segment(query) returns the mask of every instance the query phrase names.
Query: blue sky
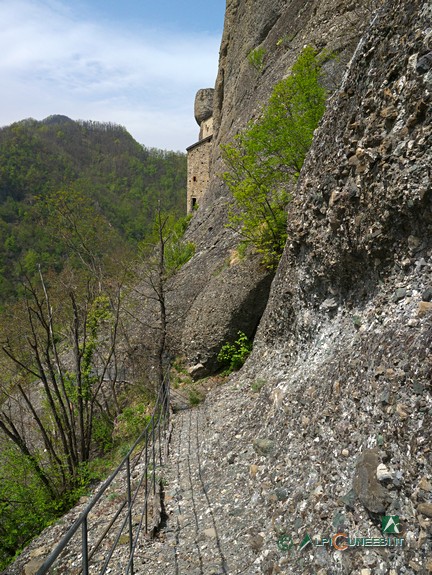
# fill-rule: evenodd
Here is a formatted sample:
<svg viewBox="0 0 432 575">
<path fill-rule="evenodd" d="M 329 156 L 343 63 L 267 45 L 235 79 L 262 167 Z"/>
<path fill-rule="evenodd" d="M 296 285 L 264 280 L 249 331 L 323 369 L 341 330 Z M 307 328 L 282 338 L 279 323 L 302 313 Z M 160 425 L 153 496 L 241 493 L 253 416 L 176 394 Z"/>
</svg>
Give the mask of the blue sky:
<svg viewBox="0 0 432 575">
<path fill-rule="evenodd" d="M 194 97 L 197 89 L 214 86 L 217 70 L 218 54 L 222 34 L 225 0 L 0 0 L 0 75 L 2 88 L 0 92 L 0 127 L 28 117 L 40 120 L 52 114 L 63 114 L 75 119 L 107 121 L 123 124 L 137 140 L 148 147 L 183 150 L 197 139 L 198 129 L 193 117 Z"/>
</svg>

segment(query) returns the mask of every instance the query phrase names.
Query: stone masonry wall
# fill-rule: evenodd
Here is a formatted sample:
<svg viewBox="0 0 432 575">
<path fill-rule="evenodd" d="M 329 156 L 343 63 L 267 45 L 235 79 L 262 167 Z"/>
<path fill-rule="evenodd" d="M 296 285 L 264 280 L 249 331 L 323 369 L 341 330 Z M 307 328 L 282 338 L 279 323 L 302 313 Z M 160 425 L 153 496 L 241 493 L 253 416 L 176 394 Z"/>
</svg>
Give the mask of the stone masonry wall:
<svg viewBox="0 0 432 575">
<path fill-rule="evenodd" d="M 200 128 L 199 140 L 205 139 L 209 136 L 213 135 L 214 126 L 213 117 L 211 117 L 207 119 L 202 121 Z"/>
<path fill-rule="evenodd" d="M 187 183 L 187 214 L 191 213 L 195 207 L 198 207 L 205 192 L 208 190 L 210 178 L 210 162 L 212 143 L 211 135 L 188 148 Z"/>
</svg>

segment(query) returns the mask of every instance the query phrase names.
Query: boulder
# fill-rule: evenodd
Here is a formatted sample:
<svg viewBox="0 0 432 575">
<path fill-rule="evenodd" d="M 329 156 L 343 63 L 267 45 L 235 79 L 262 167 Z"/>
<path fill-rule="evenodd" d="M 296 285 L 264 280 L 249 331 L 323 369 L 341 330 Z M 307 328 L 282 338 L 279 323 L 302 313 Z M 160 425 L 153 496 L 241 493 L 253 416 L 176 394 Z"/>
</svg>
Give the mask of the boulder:
<svg viewBox="0 0 432 575">
<path fill-rule="evenodd" d="M 194 112 L 195 118 L 198 124 L 201 125 L 201 123 L 211 117 L 213 113 L 214 88 L 207 88 L 205 89 L 200 89 L 197 93 L 195 99 Z"/>
</svg>

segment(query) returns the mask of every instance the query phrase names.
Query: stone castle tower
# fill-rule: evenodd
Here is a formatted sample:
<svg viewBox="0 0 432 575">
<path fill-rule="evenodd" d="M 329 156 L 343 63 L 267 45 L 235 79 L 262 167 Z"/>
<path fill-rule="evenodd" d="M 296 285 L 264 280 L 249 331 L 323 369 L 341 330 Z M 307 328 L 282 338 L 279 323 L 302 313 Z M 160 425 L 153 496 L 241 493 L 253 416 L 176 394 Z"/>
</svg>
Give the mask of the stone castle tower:
<svg viewBox="0 0 432 575">
<path fill-rule="evenodd" d="M 187 148 L 187 213 L 191 213 L 195 207 L 199 205 L 201 199 L 207 190 L 209 183 L 210 159 L 213 134 L 213 107 L 214 89 L 208 88 L 199 90 L 196 95 L 194 109 L 195 119 L 200 127 L 199 138 L 197 142 Z"/>
</svg>

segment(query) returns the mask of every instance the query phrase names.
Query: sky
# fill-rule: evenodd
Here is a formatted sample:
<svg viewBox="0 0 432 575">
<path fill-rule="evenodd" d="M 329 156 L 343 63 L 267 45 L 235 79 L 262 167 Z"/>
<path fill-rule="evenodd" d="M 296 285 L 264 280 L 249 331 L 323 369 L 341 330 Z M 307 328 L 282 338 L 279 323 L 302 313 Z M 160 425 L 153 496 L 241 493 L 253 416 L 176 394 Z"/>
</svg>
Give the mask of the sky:
<svg viewBox="0 0 432 575">
<path fill-rule="evenodd" d="M 199 88 L 215 87 L 219 50 L 222 35 L 225 0 L 0 0 L 0 127 L 28 118 L 39 120 L 54 114 L 66 115 L 75 120 L 92 120 L 122 124 L 140 144 L 150 147 L 182 151 L 197 140 L 199 129 L 194 119 L 193 110 L 195 94 Z"/>
</svg>

